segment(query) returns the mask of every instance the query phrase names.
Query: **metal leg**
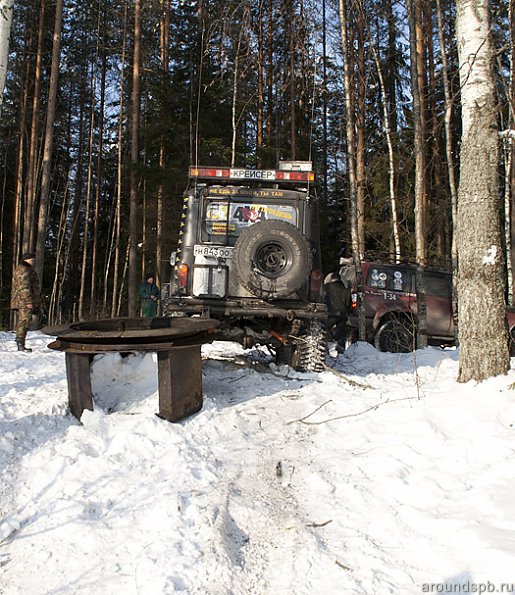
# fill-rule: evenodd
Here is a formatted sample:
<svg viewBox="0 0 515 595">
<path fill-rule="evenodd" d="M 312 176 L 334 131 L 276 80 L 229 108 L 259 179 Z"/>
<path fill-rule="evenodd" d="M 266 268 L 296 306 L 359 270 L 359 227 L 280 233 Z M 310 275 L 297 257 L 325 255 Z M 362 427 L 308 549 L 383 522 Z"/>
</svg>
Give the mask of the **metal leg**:
<svg viewBox="0 0 515 595">
<path fill-rule="evenodd" d="M 79 420 L 85 408 L 93 412 L 93 399 L 90 374 L 90 365 L 92 357 L 90 354 L 74 353 L 66 352 L 66 365 L 68 388 L 69 407 L 72 414 Z"/>
<path fill-rule="evenodd" d="M 176 347 L 172 350 L 158 351 L 159 408 L 159 416 L 169 421 L 178 421 L 199 411 L 202 407 L 203 402 L 202 387 L 202 372 L 201 349 L 200 345 L 181 348 Z"/>
</svg>

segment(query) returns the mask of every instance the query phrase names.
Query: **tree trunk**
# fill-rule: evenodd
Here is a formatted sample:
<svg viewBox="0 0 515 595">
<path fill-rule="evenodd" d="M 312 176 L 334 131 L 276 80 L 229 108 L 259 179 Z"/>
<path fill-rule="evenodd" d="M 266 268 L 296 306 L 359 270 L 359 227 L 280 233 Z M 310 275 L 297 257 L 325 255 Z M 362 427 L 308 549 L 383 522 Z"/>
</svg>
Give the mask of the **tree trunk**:
<svg viewBox="0 0 515 595">
<path fill-rule="evenodd" d="M 272 148 L 273 144 L 273 120 L 272 122 L 273 112 L 272 107 L 273 101 L 274 75 L 273 52 L 274 30 L 273 32 L 274 14 L 272 0 L 268 0 L 268 9 L 267 13 L 268 17 L 267 28 L 267 60 L 266 83 L 266 140 L 265 142 L 268 148 Z"/>
<path fill-rule="evenodd" d="M 165 140 L 165 136 L 162 132 L 160 137 L 159 164 L 161 179 L 159 184 L 157 197 L 156 242 L 156 283 L 161 286 L 163 279 L 162 273 L 163 261 L 163 237 L 164 215 L 164 180 L 166 163 Z M 170 13 L 170 4 L 168 0 L 161 0 L 160 37 L 161 66 L 162 70 L 162 81 L 164 86 L 168 76 Z"/>
<path fill-rule="evenodd" d="M 14 0 L 0 0 L 0 115 L 3 101 L 3 95 L 7 72 L 9 49 L 10 34 L 13 10 Z"/>
<path fill-rule="evenodd" d="M 91 98 L 88 150 L 87 181 L 86 186 L 85 209 L 85 215 L 83 237 L 83 245 L 80 289 L 79 296 L 78 315 L 80 320 L 84 319 L 86 296 L 86 281 L 90 267 L 88 264 L 89 258 L 91 196 L 92 191 L 93 159 L 94 125 L 96 90 L 96 68 L 98 57 L 99 47 L 97 38 L 96 54 L 94 60 L 95 66 L 92 73 Z"/>
<path fill-rule="evenodd" d="M 423 96 L 424 92 L 421 50 L 420 0 L 408 0 L 408 17 L 410 33 L 410 59 L 411 87 L 413 98 L 414 141 L 415 165 L 415 223 L 416 261 L 421 270 L 416 277 L 417 307 L 417 347 L 427 347 L 427 308 L 425 290 L 423 283 L 423 270 L 426 264 L 426 189 L 425 178 L 426 174 L 425 121 Z"/>
<path fill-rule="evenodd" d="M 397 71 L 396 56 L 397 52 L 396 47 L 397 38 L 396 33 L 395 18 L 393 10 L 393 4 L 395 0 L 386 0 L 386 13 L 388 33 L 388 46 L 387 61 L 388 67 L 387 80 L 386 84 L 388 97 L 388 110 L 390 118 L 390 124 L 393 135 L 397 132 L 397 127 L 396 82 Z"/>
<path fill-rule="evenodd" d="M 349 54 L 347 0 L 339 0 L 339 12 L 344 74 L 346 129 L 348 173 L 349 181 L 349 194 L 351 213 L 351 238 L 352 252 L 357 280 L 357 302 L 359 323 L 358 324 L 358 335 L 360 340 L 365 340 L 366 336 L 361 269 L 361 259 L 358 224 L 356 169 L 356 159 L 354 109 L 351 78 L 350 58 Z"/>
<path fill-rule="evenodd" d="M 458 267 L 456 240 L 457 210 L 457 189 L 453 155 L 452 117 L 453 105 L 450 86 L 446 49 L 444 40 L 443 25 L 443 17 L 441 5 L 441 0 L 436 0 L 437 11 L 438 33 L 442 63 L 442 69 L 445 104 L 444 127 L 445 125 L 445 148 L 448 174 L 451 205 L 452 234 L 451 245 L 451 267 L 453 283 L 452 286 L 452 294 L 453 316 L 457 315 L 457 289 Z"/>
<path fill-rule="evenodd" d="M 233 81 L 231 115 L 232 134 L 231 149 L 231 167 L 234 168 L 236 163 L 236 152 L 237 130 L 237 122 L 238 124 L 237 112 L 238 82 L 240 74 L 239 68 L 240 53 L 243 31 L 243 27 L 241 27 L 239 31 L 235 55 Z"/>
<path fill-rule="evenodd" d="M 371 47 L 377 70 L 380 85 L 381 97 L 383 108 L 383 113 L 384 127 L 388 151 L 389 173 L 389 186 L 390 208 L 394 254 L 394 261 L 399 264 L 401 255 L 400 237 L 397 210 L 397 201 L 395 191 L 395 164 L 391 125 L 388 110 L 388 102 L 385 84 L 376 47 L 371 41 Z"/>
<path fill-rule="evenodd" d="M 79 84 L 80 94 L 78 142 L 77 144 L 78 150 L 76 161 L 76 171 L 73 200 L 70 204 L 71 212 L 69 216 L 71 220 L 71 226 L 68 245 L 65 255 L 64 273 L 63 282 L 65 286 L 62 290 L 64 316 L 70 320 L 74 319 L 77 300 L 77 295 L 80 290 L 80 277 L 78 273 L 80 258 L 80 224 L 83 193 L 83 163 L 84 159 L 83 150 L 85 133 L 86 95 L 86 72 L 83 66 Z"/>
<path fill-rule="evenodd" d="M 262 160 L 262 152 L 264 141 L 264 122 L 263 118 L 264 114 L 264 25 L 263 0 L 259 0 L 259 4 L 257 22 L 257 42 L 258 46 L 257 53 L 257 108 L 256 139 L 257 163 L 258 168 L 263 167 Z"/>
<path fill-rule="evenodd" d="M 120 74 L 119 97 L 118 131 L 117 164 L 116 198 L 115 233 L 115 253 L 114 262 L 112 299 L 111 310 L 111 316 L 114 317 L 119 314 L 118 299 L 120 276 L 119 274 L 121 257 L 121 213 L 122 191 L 122 172 L 123 150 L 123 128 L 124 106 L 124 80 L 125 68 L 126 46 L 126 40 L 128 9 L 127 3 L 124 3 L 124 10 L 122 40 L 122 47 L 120 63 L 121 74 Z"/>
<path fill-rule="evenodd" d="M 128 291 L 128 311 L 129 317 L 135 317 L 137 308 L 138 268 L 137 257 L 138 235 L 138 180 L 137 171 L 139 151 L 138 139 L 139 131 L 140 105 L 140 62 L 141 40 L 141 10 L 142 0 L 135 0 L 134 43 L 132 84 L 131 125 L 131 160 L 130 183 L 130 210 L 129 233 L 130 237 L 129 252 Z"/>
<path fill-rule="evenodd" d="M 458 382 L 481 381 L 493 376 L 507 373 L 510 366 L 505 316 L 504 283 L 504 269 L 500 217 L 498 166 L 497 116 L 493 67 L 493 53 L 490 36 L 489 0 L 457 0 L 457 32 L 462 104 L 462 134 L 457 236 L 459 261 L 459 335 L 460 345 Z"/>
<path fill-rule="evenodd" d="M 328 91 L 327 86 L 328 82 L 327 69 L 328 58 L 327 53 L 327 13 L 326 0 L 322 0 L 322 128 L 323 132 L 322 137 L 322 174 L 323 178 L 322 185 L 322 191 L 320 199 L 320 228 L 322 256 L 324 260 L 323 265 L 325 265 L 325 261 L 326 247 L 328 243 L 328 150 Z"/>
<path fill-rule="evenodd" d="M 366 94 L 365 44 L 365 28 L 363 11 L 361 5 L 358 8 L 356 17 L 357 23 L 356 27 L 357 31 L 357 91 L 356 124 L 357 140 L 356 155 L 357 217 L 359 249 L 360 254 L 364 254 L 366 249 L 365 240 L 365 116 L 366 108 L 365 104 Z"/>
<path fill-rule="evenodd" d="M 105 309 L 105 304 L 100 308 L 97 295 L 97 281 L 99 277 L 98 272 L 99 266 L 98 259 L 98 255 L 100 206 L 103 170 L 103 147 L 104 125 L 104 116 L 106 89 L 106 64 L 107 60 L 106 51 L 106 16 L 104 12 L 103 16 L 102 53 L 100 100 L 98 122 L 98 134 L 95 199 L 93 218 L 93 236 L 91 266 L 91 276 L 90 297 L 89 314 L 90 318 L 98 317 L 99 311 Z"/>
<path fill-rule="evenodd" d="M 26 202 L 23 236 L 23 251 L 33 251 L 35 247 L 35 227 L 36 189 L 37 175 L 39 115 L 42 73 L 42 61 L 45 15 L 45 0 L 40 0 L 40 10 L 34 79 L 34 86 L 32 106 L 32 115 L 29 148 L 27 171 Z"/>
<path fill-rule="evenodd" d="M 43 155 L 39 209 L 39 215 L 37 223 L 37 234 L 35 268 L 41 284 L 43 277 L 43 268 L 46 236 L 47 236 L 48 202 L 50 188 L 54 125 L 56 106 L 57 90 L 59 70 L 62 21 L 63 0 L 56 0 L 51 70 L 49 89 Z"/>
<path fill-rule="evenodd" d="M 297 157 L 297 136 L 296 113 L 296 47 L 295 24 L 295 15 L 294 2 L 289 2 L 289 36 L 290 70 L 289 74 L 290 78 L 289 84 L 290 96 L 290 137 L 291 153 L 290 158 L 294 161 Z"/>
<path fill-rule="evenodd" d="M 30 62 L 27 58 L 30 45 L 30 41 L 26 39 L 24 58 L 26 63 L 24 79 L 22 91 L 20 99 L 18 131 L 18 141 L 16 165 L 16 174 L 14 198 L 14 211 L 13 224 L 12 247 L 12 262 L 11 277 L 17 265 L 21 250 L 23 229 L 22 218 L 23 168 L 25 148 L 25 127 L 27 116 L 28 95 L 30 66 Z"/>
</svg>

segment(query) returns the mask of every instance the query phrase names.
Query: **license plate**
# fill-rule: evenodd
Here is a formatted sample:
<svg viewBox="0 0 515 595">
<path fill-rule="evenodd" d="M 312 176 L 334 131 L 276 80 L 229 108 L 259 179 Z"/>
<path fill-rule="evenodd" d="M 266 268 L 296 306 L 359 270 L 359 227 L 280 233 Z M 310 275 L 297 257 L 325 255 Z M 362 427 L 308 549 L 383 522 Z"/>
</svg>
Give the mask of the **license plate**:
<svg viewBox="0 0 515 595">
<path fill-rule="evenodd" d="M 222 247 L 210 246 L 194 245 L 194 256 L 202 256 L 207 257 L 222 258 L 226 259 L 228 258 L 232 258 L 233 247 Z"/>
</svg>

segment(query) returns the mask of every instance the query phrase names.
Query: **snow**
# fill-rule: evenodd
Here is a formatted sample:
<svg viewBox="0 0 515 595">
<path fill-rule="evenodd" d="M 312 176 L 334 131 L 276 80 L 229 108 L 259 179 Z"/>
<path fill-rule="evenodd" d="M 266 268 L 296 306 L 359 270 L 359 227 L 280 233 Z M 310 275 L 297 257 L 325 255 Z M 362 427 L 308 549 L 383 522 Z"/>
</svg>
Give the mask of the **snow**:
<svg viewBox="0 0 515 595">
<path fill-rule="evenodd" d="M 82 425 L 68 413 L 64 355 L 47 349 L 49 338 L 39 333 L 29 333 L 30 354 L 16 353 L 13 334 L 0 332 L 0 591 L 1 595 L 78 594 L 329 595 L 442 593 L 443 584 L 461 593 L 515 582 L 515 456 L 515 372 L 482 383 L 457 384 L 457 351 L 426 348 L 413 354 L 384 354 L 361 342 L 330 358 L 331 369 L 316 374 L 300 373 L 269 363 L 269 356 L 261 350 L 244 351 L 236 344 L 216 342 L 203 348 L 204 407 L 198 414 L 176 425 L 157 418 L 157 375 L 155 355 L 97 356 L 91 369 L 96 411 L 83 413 Z"/>
<path fill-rule="evenodd" d="M 493 245 L 491 245 L 489 249 L 488 247 L 487 253 L 482 259 L 482 263 L 485 265 L 495 265 L 496 261 L 497 253 L 497 246 Z"/>
</svg>

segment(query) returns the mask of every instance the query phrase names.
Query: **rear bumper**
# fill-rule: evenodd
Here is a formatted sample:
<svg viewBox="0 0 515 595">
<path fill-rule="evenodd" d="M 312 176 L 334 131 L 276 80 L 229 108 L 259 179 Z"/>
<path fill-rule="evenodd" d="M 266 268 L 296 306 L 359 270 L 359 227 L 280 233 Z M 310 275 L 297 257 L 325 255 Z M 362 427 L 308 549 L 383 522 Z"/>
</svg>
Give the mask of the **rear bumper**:
<svg viewBox="0 0 515 595">
<path fill-rule="evenodd" d="M 298 302 L 281 302 L 276 304 L 257 300 L 201 300 L 193 298 L 170 297 L 162 302 L 164 316 L 171 316 L 180 314 L 187 315 L 197 314 L 203 317 L 220 318 L 230 317 L 237 318 L 261 317 L 268 318 L 283 318 L 288 320 L 305 319 L 326 320 L 328 316 L 327 305 L 320 303 L 303 304 Z"/>
</svg>

